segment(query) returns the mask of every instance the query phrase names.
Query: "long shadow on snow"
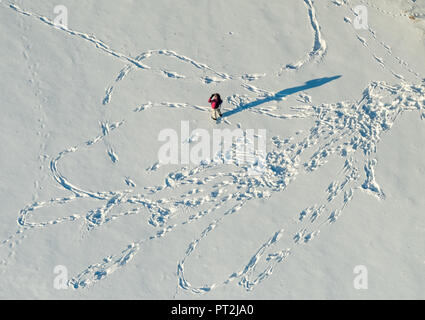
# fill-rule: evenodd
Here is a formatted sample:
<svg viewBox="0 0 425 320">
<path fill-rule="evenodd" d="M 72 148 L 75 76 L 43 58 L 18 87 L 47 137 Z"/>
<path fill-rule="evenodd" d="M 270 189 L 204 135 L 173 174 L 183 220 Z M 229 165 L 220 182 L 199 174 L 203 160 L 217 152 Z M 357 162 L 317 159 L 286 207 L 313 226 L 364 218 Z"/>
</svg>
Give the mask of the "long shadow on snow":
<svg viewBox="0 0 425 320">
<path fill-rule="evenodd" d="M 299 86 L 286 89 L 279 92 L 272 96 L 257 100 L 244 105 L 242 105 L 232 110 L 223 113 L 223 117 L 228 117 L 240 112 L 257 106 L 265 103 L 281 99 L 289 95 L 305 90 L 321 86 L 327 83 L 337 79 L 341 77 L 341 75 L 336 75 L 338 76 L 320 78 L 307 81 L 304 85 Z"/>
</svg>

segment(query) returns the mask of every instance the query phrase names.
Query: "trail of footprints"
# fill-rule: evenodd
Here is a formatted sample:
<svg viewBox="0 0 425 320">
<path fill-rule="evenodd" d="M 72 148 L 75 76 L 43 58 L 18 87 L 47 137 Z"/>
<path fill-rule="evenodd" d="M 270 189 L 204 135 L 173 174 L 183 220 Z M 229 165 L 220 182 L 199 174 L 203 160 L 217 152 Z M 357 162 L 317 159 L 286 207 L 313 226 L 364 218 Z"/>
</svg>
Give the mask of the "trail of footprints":
<svg viewBox="0 0 425 320">
<path fill-rule="evenodd" d="M 313 31 L 314 37 L 314 41 L 312 50 L 310 51 L 304 59 L 302 59 L 295 63 L 288 64 L 283 68 L 281 69 L 280 74 L 285 70 L 298 70 L 306 64 L 311 61 L 315 61 L 317 62 L 321 60 L 325 56 L 327 49 L 326 41 L 323 38 L 321 31 L 320 25 L 317 18 L 315 8 L 312 0 L 304 0 L 304 3 L 308 11 L 309 18 L 311 27 Z"/>
<path fill-rule="evenodd" d="M 162 184 L 145 188 L 143 193 L 135 193 L 136 183 L 129 177 L 125 177 L 125 182 L 129 189 L 116 191 L 90 191 L 73 184 L 71 179 L 61 173 L 59 163 L 68 155 L 86 150 L 104 139 L 122 126 L 125 122 L 100 122 L 101 134 L 88 141 L 65 150 L 50 161 L 50 174 L 62 188 L 69 192 L 69 196 L 31 203 L 20 211 L 18 220 L 19 230 L 0 244 L 10 247 L 10 255 L 1 262 L 5 265 L 25 232 L 63 223 L 83 222 L 87 232 L 127 216 L 148 212 L 147 223 L 151 225 L 155 232 L 131 243 L 119 253 L 104 258 L 102 262 L 90 265 L 70 280 L 69 285 L 75 289 L 87 288 L 127 265 L 140 251 L 146 242 L 165 237 L 177 228 L 211 217 L 208 226 L 189 244 L 178 263 L 176 272 L 178 289 L 195 294 L 202 294 L 235 281 L 249 292 L 271 275 L 279 263 L 284 262 L 298 246 L 307 244 L 314 240 L 326 226 L 335 222 L 358 191 L 365 191 L 380 199 L 385 199 L 385 193 L 375 178 L 374 169 L 377 164 L 375 157 L 377 146 L 384 132 L 389 131 L 398 117 L 406 111 L 417 111 L 425 119 L 425 81 L 418 84 L 407 84 L 391 85 L 384 82 L 371 82 L 358 101 L 346 101 L 311 106 L 311 98 L 303 92 L 299 97 L 304 104 L 293 108 L 291 114 L 278 114 L 275 106 L 253 108 L 250 112 L 281 119 L 302 118 L 314 119 L 314 125 L 306 132 L 302 132 L 296 137 L 284 138 L 276 136 L 270 140 L 271 148 L 263 160 L 260 175 L 247 175 L 254 165 L 240 164 L 236 161 L 231 163 L 205 162 L 193 168 L 184 167 L 167 175 Z M 339 157 L 345 161 L 343 167 L 335 171 L 335 176 L 323 194 L 322 201 L 306 208 L 295 215 L 293 221 L 272 233 L 239 270 L 232 271 L 222 281 L 199 286 L 190 282 L 186 272 L 186 267 L 200 243 L 224 223 L 230 215 L 243 214 L 243 209 L 246 204 L 257 199 L 268 199 L 277 193 L 283 192 L 300 174 L 310 174 L 326 164 L 332 157 Z M 206 83 L 231 80 L 241 81 L 243 89 L 261 98 L 274 96 L 276 94 L 256 87 L 247 82 L 266 76 L 261 74 L 236 76 L 218 72 L 208 66 L 170 50 L 153 50 L 145 52 L 134 58 L 118 53 L 96 38 L 82 33 L 60 28 L 63 31 L 94 43 L 96 47 L 129 63 L 122 70 L 107 90 L 102 102 L 105 106 L 111 101 L 114 88 L 133 70 L 152 70 L 149 66 L 141 64 L 153 55 L 163 55 L 178 59 L 198 69 L 209 72 L 210 76 L 197 80 Z M 75 214 L 45 222 L 32 222 L 31 217 L 39 210 L 53 206 L 65 206 L 70 203 L 85 198 L 97 200 L 103 205 L 84 214 Z M 326 51 L 326 44 L 321 33 L 312 1 L 304 0 L 315 36 L 313 50 L 306 59 L 292 65 L 296 69 L 311 60 L 322 59 Z M 132 111 L 139 113 L 153 107 L 193 108 L 199 111 L 208 111 L 205 107 L 186 103 L 150 102 L 142 105 Z M 253 101 L 248 95 L 234 95 L 228 98 L 228 103 L 236 108 Z M 11 3 L 9 7 L 21 14 L 34 17 L 51 26 L 58 28 L 47 18 L 23 10 Z M 167 70 L 153 70 L 168 78 L 182 79 L 186 77 Z M 157 162 L 145 170 L 145 174 L 154 173 L 160 166 Z M 118 161 L 118 156 L 111 147 L 107 153 L 113 162 Z M 133 208 L 122 211 L 118 207 L 129 203 Z M 419 77 L 405 62 L 400 62 L 408 71 Z M 390 56 L 392 48 L 380 42 Z M 357 35 L 358 40 L 367 48 L 367 41 Z M 375 32 L 369 28 L 372 38 L 378 41 Z M 163 195 L 172 190 L 173 196 Z M 376 57 L 377 63 L 385 64 Z"/>
<path fill-rule="evenodd" d="M 383 132 L 389 130 L 395 121 L 403 112 L 413 110 L 420 111 L 423 117 L 425 110 L 425 84 L 391 86 L 382 82 L 374 82 L 366 89 L 358 102 L 342 102 L 317 106 L 297 107 L 298 111 L 316 119 L 316 123 L 300 141 L 272 137 L 273 150 L 267 154 L 264 173 L 259 176 L 246 176 L 247 167 L 234 162 L 230 171 L 213 171 L 220 163 L 204 164 L 192 169 L 186 168 L 168 174 L 162 185 L 148 188 L 144 194 L 135 194 L 130 190 L 126 191 L 90 192 L 74 185 L 60 173 L 57 164 L 66 155 L 91 146 L 119 127 L 122 123 L 113 124 L 104 134 L 82 145 L 65 150 L 51 163 L 52 174 L 61 186 L 74 194 L 70 197 L 35 203 L 21 211 L 19 223 L 24 228 L 40 228 L 50 225 L 84 219 L 88 229 L 97 228 L 120 217 L 139 213 L 143 207 L 151 213 L 148 222 L 158 230 L 155 235 L 142 239 L 131 244 L 121 254 L 110 256 L 103 262 L 89 267 L 69 282 L 75 288 L 86 288 L 129 263 L 145 242 L 163 237 L 176 228 L 203 218 L 233 202 L 231 208 L 224 211 L 220 217 L 212 221 L 199 237 L 190 243 L 177 269 L 179 288 L 194 293 L 204 293 L 237 279 L 240 285 L 249 290 L 272 274 L 275 265 L 285 260 L 297 245 L 308 243 L 318 236 L 322 227 L 336 221 L 357 190 L 364 190 L 382 199 L 384 194 L 374 177 L 376 147 Z M 228 215 L 239 214 L 247 202 L 256 199 L 267 199 L 277 192 L 282 192 L 301 173 L 307 174 L 323 166 L 333 154 L 345 159 L 344 167 L 325 191 L 323 203 L 309 207 L 298 214 L 298 231 L 291 236 L 292 240 L 272 252 L 269 250 L 278 244 L 286 230 L 281 229 L 262 246 L 241 270 L 234 272 L 221 282 L 199 287 L 191 285 L 184 275 L 185 265 L 200 242 L 224 222 Z M 29 215 L 46 206 L 63 205 L 84 197 L 89 197 L 103 201 L 105 205 L 84 215 L 75 215 L 42 223 L 28 223 Z M 179 224 L 169 224 L 170 219 L 178 215 L 186 206 L 195 209 L 193 214 Z M 155 195 L 168 190 L 178 190 L 184 186 L 191 186 L 190 190 L 175 196 L 155 200 Z M 124 203 L 137 204 L 137 208 L 115 215 L 108 215 L 111 209 Z M 265 265 L 259 271 L 256 267 L 266 254 Z M 316 150 L 304 160 L 303 155 L 311 150 Z"/>
<path fill-rule="evenodd" d="M 370 36 L 372 40 L 379 44 L 384 50 L 389 57 L 389 59 L 395 59 L 402 68 L 410 73 L 416 81 L 421 79 L 419 73 L 414 70 L 408 63 L 397 56 L 394 56 L 391 47 L 383 41 L 378 39 L 376 31 L 369 26 L 368 25 L 367 31 Z M 404 76 L 396 72 L 389 67 L 387 65 L 382 57 L 377 56 L 369 46 L 367 40 L 362 37 L 359 33 L 354 27 L 350 18 L 346 17 L 345 16 L 344 21 L 352 26 L 357 38 L 362 45 L 367 48 L 373 57 L 376 62 L 383 68 L 387 70 L 398 80 L 405 80 Z M 353 16 L 357 16 L 354 10 L 351 6 L 347 5 L 349 10 Z"/>
</svg>

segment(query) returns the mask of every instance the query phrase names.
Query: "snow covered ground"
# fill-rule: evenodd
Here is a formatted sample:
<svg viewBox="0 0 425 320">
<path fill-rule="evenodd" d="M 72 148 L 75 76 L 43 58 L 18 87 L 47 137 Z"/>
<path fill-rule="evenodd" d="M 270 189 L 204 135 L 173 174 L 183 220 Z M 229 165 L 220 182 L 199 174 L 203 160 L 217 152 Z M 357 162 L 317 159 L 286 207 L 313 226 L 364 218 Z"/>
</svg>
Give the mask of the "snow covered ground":
<svg viewBox="0 0 425 320">
<path fill-rule="evenodd" d="M 186 0 L 58 1 L 1 0 L 0 5 L 1 34 L 0 133 L 0 298 L 58 299 L 336 299 L 425 298 L 425 148 L 425 1 L 421 0 Z M 265 128 L 267 152 L 261 174 L 249 174 L 250 163 L 161 164 L 157 155 L 164 142 L 157 139 L 162 130 L 175 130 L 178 134 L 187 122 L 191 130 L 237 129 L 254 130 L 256 142 Z M 207 101 L 212 92 L 219 92 L 224 99 L 224 118 L 216 123 L 211 120 Z M 199 136 L 193 134 L 187 137 L 179 136 L 179 151 L 196 147 Z"/>
</svg>

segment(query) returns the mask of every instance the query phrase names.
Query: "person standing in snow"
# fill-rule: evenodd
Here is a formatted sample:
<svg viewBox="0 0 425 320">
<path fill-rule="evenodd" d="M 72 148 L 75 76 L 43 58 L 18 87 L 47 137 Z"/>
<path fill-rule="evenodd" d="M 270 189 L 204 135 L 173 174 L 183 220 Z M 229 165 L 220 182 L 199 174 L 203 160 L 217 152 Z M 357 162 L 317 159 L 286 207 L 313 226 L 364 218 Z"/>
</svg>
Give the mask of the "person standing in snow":
<svg viewBox="0 0 425 320">
<path fill-rule="evenodd" d="M 212 118 L 213 120 L 217 120 L 218 116 L 222 118 L 222 114 L 220 109 L 221 105 L 223 102 L 219 94 L 218 93 L 214 93 L 209 99 L 208 102 L 211 103 L 212 111 Z"/>
</svg>

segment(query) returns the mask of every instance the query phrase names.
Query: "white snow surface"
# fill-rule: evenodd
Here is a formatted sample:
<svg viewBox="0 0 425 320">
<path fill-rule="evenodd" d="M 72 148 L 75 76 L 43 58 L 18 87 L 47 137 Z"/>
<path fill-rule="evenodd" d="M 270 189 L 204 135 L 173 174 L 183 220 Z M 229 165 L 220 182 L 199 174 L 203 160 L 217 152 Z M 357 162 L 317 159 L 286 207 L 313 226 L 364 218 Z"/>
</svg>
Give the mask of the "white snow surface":
<svg viewBox="0 0 425 320">
<path fill-rule="evenodd" d="M 1 34 L 0 133 L 0 298 L 53 299 L 425 299 L 425 272 L 425 63 L 425 1 L 345 0 L 128 0 L 116 1 L 62 0 L 68 12 L 68 27 L 54 25 L 56 0 L 0 1 Z M 180 132 L 181 121 L 189 121 L 190 129 L 267 129 L 267 157 L 262 175 L 248 175 L 248 166 L 243 164 L 162 165 L 158 162 L 159 132 L 167 127 Z M 207 101 L 212 92 L 220 92 L 224 101 L 224 120 L 212 122 Z M 360 4 L 368 9 L 368 28 L 355 29 L 355 8 Z M 356 266 L 366 267 L 368 289 L 355 288 Z M 67 267 L 66 289 L 56 289 L 56 266 Z M 195 146 L 197 139 L 192 137 L 185 142 Z"/>
</svg>

